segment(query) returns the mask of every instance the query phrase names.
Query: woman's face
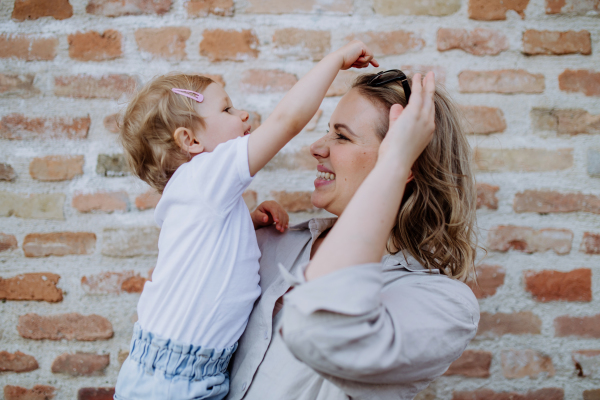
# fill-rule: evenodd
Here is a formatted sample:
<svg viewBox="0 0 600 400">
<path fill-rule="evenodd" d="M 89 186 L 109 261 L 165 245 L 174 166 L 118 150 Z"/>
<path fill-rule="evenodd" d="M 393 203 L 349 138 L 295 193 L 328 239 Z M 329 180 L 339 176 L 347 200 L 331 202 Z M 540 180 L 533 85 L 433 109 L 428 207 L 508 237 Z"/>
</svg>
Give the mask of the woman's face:
<svg viewBox="0 0 600 400">
<path fill-rule="evenodd" d="M 376 128 L 381 123 L 382 113 L 375 105 L 359 94 L 358 89 L 352 89 L 341 99 L 330 119 L 328 133 L 310 146 L 311 153 L 318 161 L 318 173 L 329 174 L 329 179 L 318 176 L 314 183 L 315 189 L 312 195 L 312 201 L 313 205 L 339 216 L 343 211 L 360 185 L 375 165 L 381 141 L 376 133 Z"/>
</svg>

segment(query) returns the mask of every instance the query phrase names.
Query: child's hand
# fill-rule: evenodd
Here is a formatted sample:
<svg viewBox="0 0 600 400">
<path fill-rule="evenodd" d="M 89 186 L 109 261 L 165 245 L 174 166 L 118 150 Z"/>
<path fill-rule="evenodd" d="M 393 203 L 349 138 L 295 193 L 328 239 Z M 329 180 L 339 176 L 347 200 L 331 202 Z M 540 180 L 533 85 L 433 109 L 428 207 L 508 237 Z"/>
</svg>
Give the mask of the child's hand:
<svg viewBox="0 0 600 400">
<path fill-rule="evenodd" d="M 276 229 L 283 233 L 288 226 L 289 217 L 286 211 L 275 201 L 265 201 L 258 206 L 251 214 L 252 220 L 254 224 L 254 228 L 257 229 L 264 226 L 268 226 L 274 224 L 276 225 Z"/>
<path fill-rule="evenodd" d="M 372 64 L 375 68 L 379 66 L 378 62 L 373 58 L 373 52 L 362 42 L 358 40 L 354 40 L 335 52 L 337 54 L 342 58 L 343 62 L 341 69 L 346 70 L 352 67 L 357 68 L 364 68 Z"/>
<path fill-rule="evenodd" d="M 379 153 L 379 159 L 383 159 L 388 152 L 393 154 L 393 158 L 403 161 L 409 170 L 432 139 L 435 127 L 435 107 L 433 99 L 435 91 L 435 80 L 433 72 L 429 72 L 421 84 L 421 74 L 414 74 L 412 81 L 412 90 L 407 107 L 404 110 L 400 104 L 393 105 L 390 110 L 390 122 L 388 131 L 380 146 Z"/>
</svg>

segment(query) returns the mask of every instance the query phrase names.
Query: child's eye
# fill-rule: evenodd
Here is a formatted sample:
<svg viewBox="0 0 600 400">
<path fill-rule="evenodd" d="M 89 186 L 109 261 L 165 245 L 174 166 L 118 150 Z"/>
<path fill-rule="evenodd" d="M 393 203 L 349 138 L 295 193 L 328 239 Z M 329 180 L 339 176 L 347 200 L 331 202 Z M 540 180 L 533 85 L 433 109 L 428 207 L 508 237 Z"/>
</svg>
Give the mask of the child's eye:
<svg viewBox="0 0 600 400">
<path fill-rule="evenodd" d="M 224 109 L 225 112 L 229 112 L 229 111 L 231 108 L 232 107 L 228 107 Z"/>
</svg>

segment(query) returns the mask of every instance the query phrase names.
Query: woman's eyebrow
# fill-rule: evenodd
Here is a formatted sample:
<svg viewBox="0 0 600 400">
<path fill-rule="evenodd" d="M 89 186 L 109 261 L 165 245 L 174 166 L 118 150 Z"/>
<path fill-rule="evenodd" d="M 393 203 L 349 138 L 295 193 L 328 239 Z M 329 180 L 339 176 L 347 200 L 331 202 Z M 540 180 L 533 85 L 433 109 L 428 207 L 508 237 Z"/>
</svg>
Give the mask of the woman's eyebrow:
<svg viewBox="0 0 600 400">
<path fill-rule="evenodd" d="M 357 136 L 348 126 L 342 123 L 337 123 L 335 124 L 334 125 L 334 129 L 338 130 L 341 128 L 345 130 L 349 133 L 354 136 Z"/>
</svg>

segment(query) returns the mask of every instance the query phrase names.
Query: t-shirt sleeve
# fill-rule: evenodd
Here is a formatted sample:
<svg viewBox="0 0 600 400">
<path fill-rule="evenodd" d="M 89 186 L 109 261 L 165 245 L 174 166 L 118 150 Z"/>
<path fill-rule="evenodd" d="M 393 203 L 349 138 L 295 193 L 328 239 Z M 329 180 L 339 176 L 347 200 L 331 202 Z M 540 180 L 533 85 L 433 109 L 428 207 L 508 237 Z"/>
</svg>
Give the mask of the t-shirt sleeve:
<svg viewBox="0 0 600 400">
<path fill-rule="evenodd" d="M 253 179 L 250 174 L 248 159 L 248 135 L 218 145 L 213 152 L 201 154 L 192 159 L 194 179 L 199 188 L 202 198 L 212 207 L 216 210 L 227 210 L 238 200 Z"/>
</svg>

